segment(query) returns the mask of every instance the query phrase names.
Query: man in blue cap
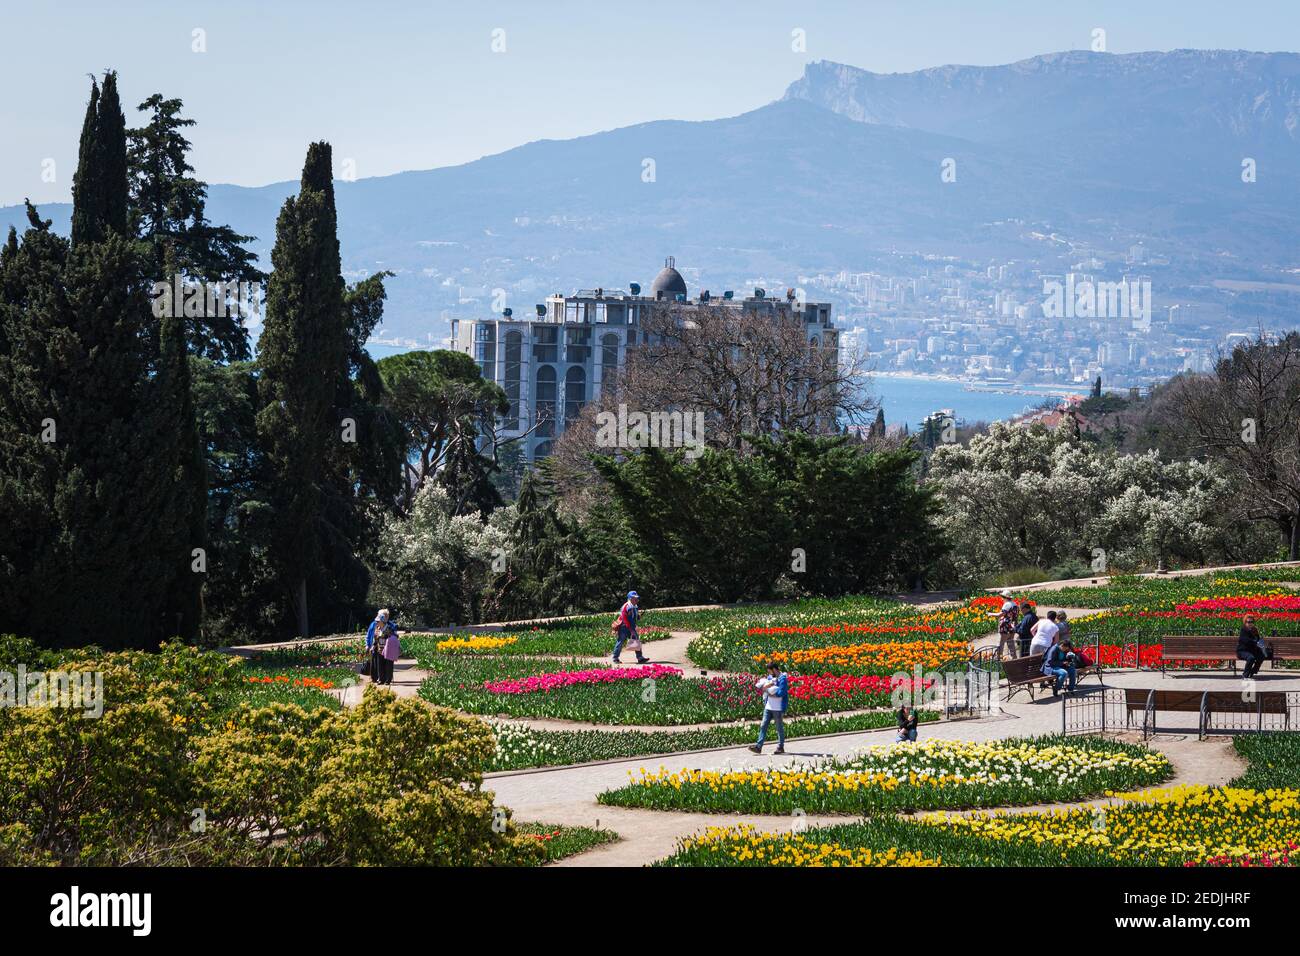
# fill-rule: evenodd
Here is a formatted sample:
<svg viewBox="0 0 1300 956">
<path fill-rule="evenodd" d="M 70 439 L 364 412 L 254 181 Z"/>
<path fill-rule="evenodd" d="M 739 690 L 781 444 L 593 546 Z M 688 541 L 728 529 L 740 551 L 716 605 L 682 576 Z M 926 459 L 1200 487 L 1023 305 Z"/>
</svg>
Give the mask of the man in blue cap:
<svg viewBox="0 0 1300 956">
<path fill-rule="evenodd" d="M 626 643 L 635 651 L 638 664 L 648 663 L 648 659 L 643 656 L 637 630 L 637 619 L 639 612 L 639 595 L 634 591 L 628 591 L 627 600 L 622 607 L 614 624 L 616 638 L 612 658 L 614 664 L 621 664 L 620 655 Z"/>
</svg>

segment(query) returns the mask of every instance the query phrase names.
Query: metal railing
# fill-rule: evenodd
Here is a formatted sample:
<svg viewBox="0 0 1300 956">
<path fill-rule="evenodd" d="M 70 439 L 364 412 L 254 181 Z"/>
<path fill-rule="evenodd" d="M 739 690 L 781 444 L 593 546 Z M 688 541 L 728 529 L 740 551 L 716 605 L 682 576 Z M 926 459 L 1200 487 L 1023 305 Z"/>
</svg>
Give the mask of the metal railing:
<svg viewBox="0 0 1300 956">
<path fill-rule="evenodd" d="M 994 695 L 998 682 L 999 672 L 996 662 L 977 662 L 972 660 L 950 662 L 937 668 L 942 677 L 939 690 L 942 696 L 944 717 L 972 717 L 991 713 Z"/>
<path fill-rule="evenodd" d="M 1080 690 L 1061 700 L 1061 731 L 1063 735 L 1119 732 L 1133 728 L 1138 712 L 1142 715 L 1140 730 L 1144 741 L 1154 735 L 1157 729 L 1156 716 L 1161 711 L 1197 714 L 1198 739 L 1204 739 L 1213 732 L 1237 733 L 1294 732 L 1300 729 L 1300 691 L 1225 692 L 1206 690 L 1198 696 L 1181 694 L 1177 702 L 1161 695 L 1169 692 L 1152 689 L 1099 688 L 1091 691 Z"/>
<path fill-rule="evenodd" d="M 1063 696 L 1061 703 L 1061 731 L 1063 735 L 1116 733 L 1128 728 L 1128 717 L 1125 692 L 1119 689 L 1100 687 L 1085 690 L 1081 686 L 1074 694 Z"/>
</svg>

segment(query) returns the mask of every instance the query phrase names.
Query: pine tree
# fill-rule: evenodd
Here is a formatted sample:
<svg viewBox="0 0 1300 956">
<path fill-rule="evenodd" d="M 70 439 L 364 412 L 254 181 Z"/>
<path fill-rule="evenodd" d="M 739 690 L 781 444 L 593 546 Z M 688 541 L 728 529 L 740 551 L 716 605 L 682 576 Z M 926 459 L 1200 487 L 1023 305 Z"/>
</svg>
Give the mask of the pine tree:
<svg viewBox="0 0 1300 956">
<path fill-rule="evenodd" d="M 154 94 L 137 107 L 150 116 L 144 127 L 128 130 L 131 232 L 148 243 L 155 279 L 169 282 L 177 274 L 210 282 L 263 282 L 265 275 L 255 267 L 256 256 L 242 247 L 254 238 L 238 234 L 228 226 L 211 224 L 206 217 L 207 185 L 195 178 L 186 157 L 192 145 L 182 132 L 195 122 L 180 115 L 183 101 Z M 249 337 L 232 303 L 225 315 L 206 314 L 186 318 L 189 348 L 193 353 L 222 361 L 241 361 L 250 358 Z M 172 256 L 173 267 L 166 267 L 166 257 Z"/>
<path fill-rule="evenodd" d="M 268 498 L 274 510 L 273 552 L 278 571 L 294 604 L 299 634 L 309 636 L 308 587 L 322 558 L 324 483 L 327 477 L 331 448 L 341 424 L 333 419 L 340 383 L 346 375 L 348 356 L 343 307 L 344 294 L 331 175 L 331 148 L 320 141 L 309 146 L 298 196 L 287 199 L 278 218 L 267 298 L 267 318 L 259 343 L 259 392 L 263 407 L 257 416 L 258 432 L 274 477 Z"/>
</svg>

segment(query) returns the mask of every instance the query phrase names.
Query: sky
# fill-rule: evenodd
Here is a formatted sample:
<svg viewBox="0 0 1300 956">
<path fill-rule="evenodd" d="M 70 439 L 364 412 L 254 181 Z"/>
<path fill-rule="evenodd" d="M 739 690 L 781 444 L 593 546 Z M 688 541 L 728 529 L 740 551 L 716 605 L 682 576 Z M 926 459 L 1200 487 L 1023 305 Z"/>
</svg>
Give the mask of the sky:
<svg viewBox="0 0 1300 956">
<path fill-rule="evenodd" d="M 192 163 L 205 182 L 256 185 L 297 178 L 308 141 L 332 141 L 336 161 L 358 178 L 458 164 L 539 139 L 561 139 L 658 119 L 702 120 L 742 113 L 780 97 L 811 60 L 833 60 L 880 72 L 903 72 L 954 63 L 992 66 L 1059 50 L 1092 48 L 1095 30 L 1103 29 L 1108 53 L 1197 48 L 1300 51 L 1300 4 L 1294 0 L 1154 0 L 1117 2 L 926 0 L 747 0 L 636 0 L 341 1 L 337 0 L 0 0 L 0 203 L 68 201 L 90 74 L 117 69 L 129 126 L 138 122 L 134 106 L 156 91 L 182 100 L 191 119 Z"/>
</svg>

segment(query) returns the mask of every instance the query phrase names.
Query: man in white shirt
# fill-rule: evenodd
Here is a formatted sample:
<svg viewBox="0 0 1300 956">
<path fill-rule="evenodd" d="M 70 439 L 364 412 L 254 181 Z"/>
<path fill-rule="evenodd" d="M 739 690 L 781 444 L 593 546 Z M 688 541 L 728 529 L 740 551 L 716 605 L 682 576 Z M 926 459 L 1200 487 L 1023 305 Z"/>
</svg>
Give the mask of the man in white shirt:
<svg viewBox="0 0 1300 956">
<path fill-rule="evenodd" d="M 1030 645 L 1030 654 L 1045 654 L 1055 642 L 1059 631 L 1056 621 L 1056 611 L 1049 611 L 1044 619 L 1035 624 L 1032 631 L 1032 637 Z"/>
<path fill-rule="evenodd" d="M 767 676 L 759 680 L 755 685 L 764 698 L 765 704 L 763 717 L 757 742 L 748 748 L 755 753 L 761 753 L 770 723 L 775 720 L 777 731 L 778 745 L 774 753 L 784 755 L 784 725 L 783 720 L 788 702 L 789 676 L 776 662 L 769 662 L 767 666 Z"/>
</svg>

